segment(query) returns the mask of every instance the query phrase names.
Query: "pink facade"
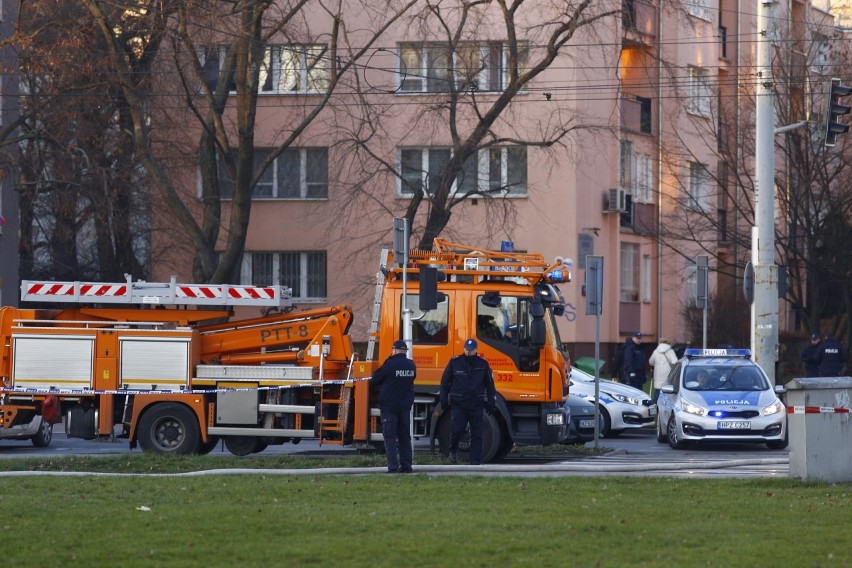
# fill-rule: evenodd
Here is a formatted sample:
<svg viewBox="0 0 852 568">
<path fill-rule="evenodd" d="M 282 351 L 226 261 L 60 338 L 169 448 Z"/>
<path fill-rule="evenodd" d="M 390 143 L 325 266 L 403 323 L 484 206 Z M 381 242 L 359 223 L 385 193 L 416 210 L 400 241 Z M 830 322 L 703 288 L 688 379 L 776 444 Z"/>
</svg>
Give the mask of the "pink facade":
<svg viewBox="0 0 852 568">
<path fill-rule="evenodd" d="M 590 254 L 605 257 L 605 299 L 601 327 L 604 359 L 630 333 L 641 331 L 649 344 L 664 336 L 677 343 L 690 339 L 682 312 L 695 296 L 694 257 L 708 254 L 715 269 L 717 255 L 732 266 L 711 274 L 711 290 L 740 289 L 741 267 L 751 254 L 742 244 L 750 231 L 726 196 L 742 194 L 724 163 L 728 157 L 750 166 L 750 156 L 738 156 L 744 133 L 753 128 L 751 102 L 738 84 L 753 71 L 754 9 L 739 14 L 734 0 L 691 2 L 677 10 L 644 0 L 627 0 L 608 6 L 617 13 L 579 30 L 545 71 L 533 79 L 491 126 L 492 135 L 506 141 L 480 150 L 467 183 L 507 187 L 498 198 L 472 195 L 456 206 L 442 236 L 453 241 L 493 248 L 510 239 L 519 248 L 574 259 L 574 283 L 560 287 L 571 306 L 561 324 L 562 340 L 574 346 L 575 356 L 590 355 L 595 333 L 595 317 L 585 315 L 583 256 Z M 434 22 L 404 18 L 383 34 L 332 96 L 330 104 L 275 164 L 275 174 L 264 181 L 264 196 L 253 201 L 241 282 L 263 284 L 252 279 L 298 278 L 299 305 L 348 303 L 355 309 L 354 338 L 366 340 L 381 246 L 390 246 L 392 217 L 404 215 L 413 191 L 405 183 L 427 186 L 454 142 L 448 113 L 434 111 L 444 100 L 446 36 Z M 484 114 L 508 82 L 500 69 L 508 56 L 507 32 L 495 4 L 466 25 L 463 48 L 453 53 L 454 66 L 475 60 L 476 73 L 466 73 L 471 86 L 455 123 L 463 141 L 475 128 L 473 104 Z M 311 74 L 302 74 L 302 86 L 285 85 L 284 71 L 272 77 L 278 84 L 259 96 L 255 148 L 274 147 L 286 136 L 294 114 L 305 112 L 321 94 L 311 91 Z M 532 63 L 540 57 L 552 27 L 544 20 L 565 2 L 528 2 L 520 12 L 517 38 Z M 156 273 L 190 278 L 189 248 L 184 245 L 163 256 Z M 318 17 L 298 31 L 303 44 L 322 44 L 325 21 Z M 348 30 L 369 30 L 378 20 L 370 11 L 344 14 Z M 427 208 L 423 205 L 414 219 L 413 247 L 424 230 Z M 198 180 L 187 174 L 187 192 L 198 192 Z M 368 40 L 368 32 L 353 32 L 352 44 Z M 160 243 L 176 244 L 172 235 L 162 234 Z M 370 103 L 369 116 L 359 102 L 360 95 Z M 549 143 L 523 147 L 517 140 Z M 747 320 L 747 303 L 739 314 Z"/>
</svg>

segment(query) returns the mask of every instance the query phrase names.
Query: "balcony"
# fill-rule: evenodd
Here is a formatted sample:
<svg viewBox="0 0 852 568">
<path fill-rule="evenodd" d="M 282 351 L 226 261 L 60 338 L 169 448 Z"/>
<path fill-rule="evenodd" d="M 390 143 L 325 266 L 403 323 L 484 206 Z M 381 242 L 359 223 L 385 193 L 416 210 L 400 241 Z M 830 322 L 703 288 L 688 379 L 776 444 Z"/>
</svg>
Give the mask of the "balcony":
<svg viewBox="0 0 852 568">
<path fill-rule="evenodd" d="M 624 39 L 631 43 L 650 44 L 657 34 L 656 21 L 656 7 L 652 3 L 641 0 L 622 0 L 623 12 L 623 27 Z"/>
<path fill-rule="evenodd" d="M 645 134 L 653 134 L 652 105 L 652 99 L 633 95 L 625 94 L 621 100 L 621 123 L 622 129 L 633 131 Z"/>
</svg>

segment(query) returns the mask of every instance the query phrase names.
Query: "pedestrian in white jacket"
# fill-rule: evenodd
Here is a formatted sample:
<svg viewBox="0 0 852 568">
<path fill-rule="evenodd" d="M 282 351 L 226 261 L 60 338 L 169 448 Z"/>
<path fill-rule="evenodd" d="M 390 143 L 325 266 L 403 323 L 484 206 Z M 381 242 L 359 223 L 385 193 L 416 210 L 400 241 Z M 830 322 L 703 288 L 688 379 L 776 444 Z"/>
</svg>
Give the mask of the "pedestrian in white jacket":
<svg viewBox="0 0 852 568">
<path fill-rule="evenodd" d="M 665 384 L 667 377 L 673 366 L 677 361 L 677 357 L 674 350 L 669 343 L 669 339 L 661 338 L 659 344 L 653 352 L 649 359 L 649 364 L 653 371 L 653 385 L 654 389 L 653 398 L 654 402 L 658 400 L 661 387 Z"/>
</svg>

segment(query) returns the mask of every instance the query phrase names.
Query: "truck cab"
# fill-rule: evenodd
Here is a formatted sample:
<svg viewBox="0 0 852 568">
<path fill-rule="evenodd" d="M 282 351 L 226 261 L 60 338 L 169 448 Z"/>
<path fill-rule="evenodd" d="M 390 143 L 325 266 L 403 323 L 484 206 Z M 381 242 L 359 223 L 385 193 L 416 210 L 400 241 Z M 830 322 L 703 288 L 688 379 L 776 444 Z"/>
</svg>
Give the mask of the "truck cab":
<svg viewBox="0 0 852 568">
<path fill-rule="evenodd" d="M 429 259 L 433 265 L 442 260 L 443 277 L 436 290 L 422 291 L 436 300 L 432 309 L 421 309 L 421 282 L 416 268 L 412 269 L 403 294 L 403 279 L 389 275 L 382 307 L 379 360 L 389 357 L 391 342 L 405 336 L 405 309 L 411 313 L 411 357 L 417 365 L 416 396 L 414 412 L 415 436 L 428 437 L 446 455 L 449 450 L 449 415 L 440 407 L 439 396 L 441 377 L 450 359 L 462 353 L 465 339 L 476 338 L 479 343 L 478 351 L 492 366 L 497 394 L 497 412 L 487 417 L 483 454 L 484 462 L 499 459 L 515 445 L 547 445 L 563 441 L 569 433 L 564 403 L 568 395 L 567 367 L 569 359 L 563 348 L 554 316 L 564 310 L 562 295 L 554 284 L 545 280 L 548 265 L 542 262 L 538 271 L 529 271 L 533 263 L 526 257 L 502 258 L 493 253 L 484 257 L 470 253 L 479 262 L 465 264 L 459 253 L 447 255 L 435 254 Z M 497 268 L 502 261 L 514 263 L 512 272 Z"/>
</svg>

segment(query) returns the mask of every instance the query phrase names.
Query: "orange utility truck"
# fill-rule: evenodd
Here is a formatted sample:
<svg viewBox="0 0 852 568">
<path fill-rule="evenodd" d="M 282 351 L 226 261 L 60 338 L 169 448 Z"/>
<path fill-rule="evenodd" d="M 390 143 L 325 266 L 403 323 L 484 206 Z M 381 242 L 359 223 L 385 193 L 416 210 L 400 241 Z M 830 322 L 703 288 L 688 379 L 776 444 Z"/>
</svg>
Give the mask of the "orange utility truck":
<svg viewBox="0 0 852 568">
<path fill-rule="evenodd" d="M 410 337 L 411 355 L 419 367 L 414 410 L 414 436 L 431 440 L 447 453 L 450 415 L 443 413 L 437 396 L 443 369 L 468 337 L 476 337 L 495 374 L 499 409 L 486 420 L 483 460 L 496 460 L 517 444 L 546 445 L 564 440 L 568 427 L 566 411 L 568 357 L 560 341 L 555 318 L 565 308 L 556 283 L 570 281 L 568 266 L 561 259 L 547 264 L 540 255 L 482 250 L 437 240 L 433 251 L 411 251 L 407 266 L 394 266 L 392 254 L 383 250 L 365 362 L 356 358 L 349 333 L 353 318 L 349 305 L 293 312 L 289 288 L 137 282 L 105 283 L 24 281 L 21 286 L 21 302 L 60 303 L 60 309 L 0 308 L 0 427 L 7 428 L 31 422 L 38 414 L 51 423 L 63 419 L 70 438 L 125 437 L 146 451 L 182 453 L 208 453 L 221 439 L 232 454 L 243 455 L 261 451 L 269 445 L 315 438 L 325 444 L 345 444 L 365 448 L 382 448 L 379 412 L 367 380 L 398 338 Z M 257 307 L 262 315 L 247 319 L 234 318 L 235 306 Z"/>
</svg>

